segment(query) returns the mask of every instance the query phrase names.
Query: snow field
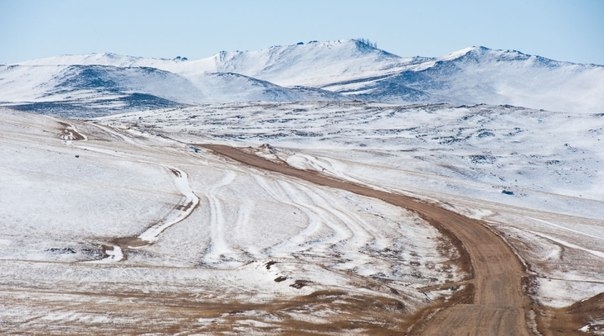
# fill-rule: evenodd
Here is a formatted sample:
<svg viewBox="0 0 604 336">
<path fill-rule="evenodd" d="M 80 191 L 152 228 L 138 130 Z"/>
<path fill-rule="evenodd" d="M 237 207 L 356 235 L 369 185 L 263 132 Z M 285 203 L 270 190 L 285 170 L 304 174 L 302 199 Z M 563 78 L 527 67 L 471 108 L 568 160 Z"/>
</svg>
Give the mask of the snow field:
<svg viewBox="0 0 604 336">
<path fill-rule="evenodd" d="M 143 129 L 112 128 L 74 120 L 70 127 L 86 136 L 86 140 L 61 140 L 60 124 L 51 118 L 1 110 L 2 152 L 0 206 L 0 268 L 0 293 L 7 307 L 0 315 L 0 320 L 24 331 L 54 320 L 56 326 L 94 326 L 104 321 L 127 324 L 138 323 L 134 312 L 128 321 L 111 313 L 102 315 L 88 296 L 95 295 L 103 300 L 122 297 L 106 306 L 121 309 L 129 305 L 125 298 L 149 294 L 172 297 L 182 296 L 197 302 L 263 302 L 297 297 L 321 290 L 334 290 L 361 297 L 368 296 L 404 301 L 408 310 L 413 311 L 429 300 L 451 295 L 449 289 L 426 292 L 425 287 L 458 280 L 464 276 L 447 262 L 455 253 L 448 250 L 438 231 L 411 213 L 379 201 L 238 165 L 165 137 L 157 137 Z M 34 293 L 38 298 L 32 301 L 19 301 L 17 297 Z M 326 308 L 317 309 L 317 314 L 338 314 Z M 138 239 L 140 243 L 130 246 L 122 239 Z M 304 318 L 292 313 L 295 320 Z"/>
<path fill-rule="evenodd" d="M 604 211 L 602 190 L 604 153 L 601 145 L 604 121 L 599 114 L 573 114 L 504 106 L 481 105 L 456 107 L 445 105 L 412 106 L 348 103 L 293 103 L 289 104 L 227 104 L 148 113 L 137 113 L 101 118 L 101 122 L 117 127 L 129 127 L 140 117 L 138 129 L 145 130 L 148 125 L 155 125 L 154 130 L 186 142 L 208 141 L 250 144 L 255 144 L 258 155 L 274 160 L 281 160 L 297 168 L 314 170 L 346 180 L 438 201 L 453 209 L 487 221 L 511 240 L 523 259 L 536 267 L 538 298 L 547 304 L 559 306 L 592 296 L 602 291 L 601 262 Z M 306 192 L 295 192 L 295 203 L 308 205 L 302 197 Z M 336 236 L 347 237 L 348 227 L 344 226 L 334 231 Z M 318 225 L 311 225 L 312 232 L 317 232 Z M 279 193 L 275 198 L 286 199 Z M 322 212 L 315 207 L 312 212 Z"/>
</svg>

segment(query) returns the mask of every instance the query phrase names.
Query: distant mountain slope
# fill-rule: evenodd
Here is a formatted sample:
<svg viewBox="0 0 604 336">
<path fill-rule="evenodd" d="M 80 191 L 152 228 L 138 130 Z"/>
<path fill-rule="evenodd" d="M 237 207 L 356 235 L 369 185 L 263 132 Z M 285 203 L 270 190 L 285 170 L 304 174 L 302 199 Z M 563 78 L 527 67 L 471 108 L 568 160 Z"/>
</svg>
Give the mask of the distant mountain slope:
<svg viewBox="0 0 604 336">
<path fill-rule="evenodd" d="M 116 57 L 111 54 L 95 55 L 76 58 L 71 56 L 66 58 L 47 59 L 39 64 L 23 64 L 0 67 L 0 104 L 12 106 L 17 108 L 55 114 L 62 114 L 74 116 L 92 116 L 109 114 L 132 110 L 171 107 L 209 103 L 261 101 L 295 101 L 346 100 L 351 99 L 329 91 L 307 87 L 284 87 L 262 80 L 235 73 L 222 72 L 196 73 L 188 76 L 153 67 L 140 65 L 147 63 L 156 63 L 166 68 L 171 61 L 135 59 L 130 57 Z M 71 61 L 75 64 L 68 64 L 64 61 Z"/>
<path fill-rule="evenodd" d="M 386 52 L 363 40 L 346 40 L 329 42 L 311 42 L 252 51 L 221 52 L 209 58 L 191 61 L 181 59 L 155 59 L 117 55 L 112 53 L 62 56 L 24 62 L 14 65 L 0 66 L 0 104 L 7 105 L 34 106 L 39 103 L 52 104 L 70 104 L 95 103 L 97 107 L 123 105 L 123 98 L 135 94 L 151 98 L 126 104 L 127 108 L 153 108 L 156 104 L 145 104 L 151 101 L 174 104 L 194 104 L 225 102 L 268 101 L 358 100 L 402 103 L 505 104 L 552 110 L 585 113 L 600 113 L 604 104 L 604 67 L 599 65 L 584 65 L 552 60 L 515 51 L 494 50 L 483 47 L 466 48 L 442 57 L 421 57 L 405 58 Z"/>
<path fill-rule="evenodd" d="M 150 67 L 122 67 L 98 65 L 70 65 L 54 77 L 55 81 L 52 93 L 63 95 L 81 91 L 95 91 L 99 93 L 128 93 L 137 92 L 144 93 L 183 103 L 195 103 L 200 100 L 195 98 L 201 94 L 195 86 L 188 80 L 176 74 Z"/>
<path fill-rule="evenodd" d="M 604 101 L 604 67 L 593 65 L 582 65 L 556 61 L 537 56 L 533 56 L 514 51 L 493 50 L 483 47 L 475 47 L 462 50 L 437 60 L 424 69 L 419 70 L 411 69 L 380 79 L 361 87 L 358 94 L 353 91 L 346 94 L 358 95 L 363 98 L 381 101 L 412 102 L 443 102 L 461 104 L 485 103 L 490 104 L 505 104 L 562 111 L 601 112 Z M 345 86 L 334 86 L 325 88 L 345 93 Z M 400 95 L 408 91 L 417 92 L 417 95 Z"/>
<path fill-rule="evenodd" d="M 333 92 L 307 87 L 294 87 L 288 88 L 277 85 L 270 82 L 239 74 L 230 72 L 216 72 L 205 74 L 197 79 L 194 83 L 203 94 L 201 101 L 205 103 L 238 102 L 259 101 L 279 102 L 288 101 L 315 101 L 338 100 L 347 100 L 349 99 Z"/>
<path fill-rule="evenodd" d="M 414 59 L 406 59 L 376 48 L 364 42 L 356 40 L 347 40 L 349 41 L 315 42 L 286 46 L 276 46 L 263 50 L 243 52 L 222 52 L 215 56 L 218 71 L 236 72 L 270 81 L 285 86 L 300 85 L 318 87 L 338 81 L 380 76 L 396 73 L 414 63 Z"/>
</svg>

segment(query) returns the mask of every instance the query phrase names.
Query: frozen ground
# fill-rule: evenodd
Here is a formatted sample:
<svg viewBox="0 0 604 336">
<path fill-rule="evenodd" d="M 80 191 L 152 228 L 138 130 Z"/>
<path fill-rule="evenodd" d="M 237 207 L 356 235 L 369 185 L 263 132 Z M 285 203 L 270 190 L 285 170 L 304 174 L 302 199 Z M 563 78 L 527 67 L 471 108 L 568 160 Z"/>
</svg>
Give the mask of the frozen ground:
<svg viewBox="0 0 604 336">
<path fill-rule="evenodd" d="M 359 333 L 381 320 L 370 314 L 351 315 L 352 309 L 381 311 L 385 308 L 399 320 L 436 299 L 449 297 L 459 286 L 450 286 L 465 277 L 451 261 L 458 253 L 438 231 L 414 214 L 380 201 L 237 165 L 193 147 L 138 129 L 112 128 L 106 120 L 95 124 L 1 110 L 0 219 L 0 331 L 8 332 L 69 334 L 84 330 L 96 333 L 135 330 L 144 322 L 159 333 L 180 329 L 211 333 L 230 320 L 234 330 L 281 330 L 286 320 L 293 325 L 321 325 L 339 319 Z M 205 309 L 198 307 L 210 304 L 216 305 Z"/>
<path fill-rule="evenodd" d="M 0 66 L 0 106 L 0 123 L 0 332 L 31 334 L 140 334 L 142 324 L 150 334 L 198 333 L 203 334 L 287 334 L 300 330 L 315 334 L 397 334 L 413 331 L 465 333 L 469 324 L 487 330 L 521 333 L 534 329 L 568 332 L 597 332 L 604 328 L 604 153 L 603 66 L 561 62 L 516 51 L 471 47 L 444 56 L 403 58 L 379 49 L 365 40 L 299 43 L 253 51 L 222 52 L 202 60 L 140 58 L 110 54 L 63 56 Z M 448 327 L 425 328 L 422 321 L 440 321 Z M 39 112 L 48 116 L 23 114 L 15 110 Z"/>
<path fill-rule="evenodd" d="M 604 148 L 601 144 L 604 131 L 604 118 L 602 114 L 576 114 L 503 106 L 478 105 L 457 107 L 444 105 L 403 106 L 349 102 L 333 103 L 279 104 L 231 104 L 137 113 L 101 118 L 98 122 L 119 128 L 159 134 L 187 143 L 214 142 L 255 146 L 259 155 L 286 162 L 293 167 L 315 170 L 341 178 L 399 192 L 408 193 L 443 203 L 457 211 L 487 220 L 493 227 L 504 234 L 531 268 L 537 279 L 537 297 L 545 304 L 561 307 L 604 291 L 604 171 Z"/>
<path fill-rule="evenodd" d="M 304 329 L 322 333 L 390 331 L 406 323 L 413 312 L 463 289 L 465 275 L 454 262 L 459 255 L 447 239 L 415 214 L 381 201 L 240 165 L 212 154 L 196 144 L 213 143 L 248 146 L 262 157 L 384 190 L 413 195 L 485 221 L 512 245 L 534 275 L 534 298 L 547 305 L 559 308 L 604 292 L 604 199 L 601 139 L 604 127 L 602 114 L 571 114 L 504 106 L 395 105 L 353 102 L 337 103 L 224 104 L 131 113 L 89 120 L 63 120 L 8 110 L 0 110 L 0 266 L 0 330 L 27 333 L 44 332 L 58 334 L 136 332 L 143 322 L 152 333 L 198 332 L 275 333 Z"/>
</svg>

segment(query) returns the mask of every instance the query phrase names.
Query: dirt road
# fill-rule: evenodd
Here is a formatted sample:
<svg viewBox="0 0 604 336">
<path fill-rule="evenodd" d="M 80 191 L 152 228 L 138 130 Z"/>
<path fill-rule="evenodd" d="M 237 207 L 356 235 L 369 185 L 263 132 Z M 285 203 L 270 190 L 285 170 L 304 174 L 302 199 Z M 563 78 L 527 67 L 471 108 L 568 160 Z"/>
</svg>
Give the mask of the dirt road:
<svg viewBox="0 0 604 336">
<path fill-rule="evenodd" d="M 504 240 L 492 231 L 482 222 L 407 196 L 376 190 L 369 187 L 338 180 L 309 171 L 299 170 L 286 165 L 269 161 L 237 148 L 221 145 L 201 145 L 218 154 L 251 166 L 303 179 L 316 184 L 345 190 L 361 195 L 380 199 L 391 204 L 414 211 L 450 238 L 460 251 L 462 265 L 465 264 L 472 278 L 469 282 L 473 285 L 473 292 L 470 298 L 460 299 L 443 306 L 435 307 L 425 312 L 421 317 L 431 317 L 419 321 L 411 330 L 411 334 L 438 335 L 529 335 L 526 318 L 530 301 L 523 291 L 522 282 L 525 272 L 520 261 Z"/>
</svg>

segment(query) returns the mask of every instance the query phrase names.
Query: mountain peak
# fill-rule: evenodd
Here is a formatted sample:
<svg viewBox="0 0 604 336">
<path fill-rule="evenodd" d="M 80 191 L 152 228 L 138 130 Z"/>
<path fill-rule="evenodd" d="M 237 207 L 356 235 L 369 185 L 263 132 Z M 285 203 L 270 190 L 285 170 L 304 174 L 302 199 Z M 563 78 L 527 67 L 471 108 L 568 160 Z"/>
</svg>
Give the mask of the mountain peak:
<svg viewBox="0 0 604 336">
<path fill-rule="evenodd" d="M 462 49 L 438 58 L 402 58 L 380 49 L 370 40 L 360 38 L 343 40 L 300 42 L 257 50 L 221 52 L 212 57 L 185 62 L 183 57 L 172 59 L 142 58 L 109 53 L 94 53 L 82 55 L 67 55 L 25 62 L 12 67 L 0 67 L 0 94 L 5 102 L 42 102 L 77 96 L 72 92 L 82 92 L 93 97 L 108 97 L 117 93 L 123 96 L 135 92 L 185 104 L 209 101 L 274 100 L 305 100 L 303 92 L 313 99 L 360 99 L 387 102 L 423 103 L 444 102 L 458 104 L 475 103 L 506 104 L 569 111 L 601 111 L 604 66 L 588 66 L 557 61 L 512 50 L 500 50 L 478 45 Z"/>
<path fill-rule="evenodd" d="M 395 68 L 400 65 L 403 61 L 400 57 L 376 48 L 376 44 L 366 39 L 347 39 L 321 42 L 317 41 L 301 42 L 289 45 L 275 46 L 265 49 L 249 51 L 219 52 L 213 59 L 217 72 L 236 72 L 248 76 L 267 80 L 282 86 L 294 86 L 298 85 L 318 87 L 333 83 L 333 78 L 338 78 L 343 81 L 356 79 L 360 76 L 372 76 L 390 74 L 396 72 Z M 387 71 L 381 69 L 392 69 Z"/>
<path fill-rule="evenodd" d="M 274 45 L 268 48 L 256 50 L 250 50 L 242 51 L 238 50 L 234 51 L 221 51 L 214 56 L 220 58 L 230 54 L 242 54 L 274 52 L 273 53 L 283 50 L 298 50 L 302 52 L 322 50 L 345 49 L 355 50 L 363 52 L 376 52 L 394 55 L 378 48 L 376 43 L 364 38 L 359 38 L 357 39 L 329 40 L 325 41 L 311 40 L 306 42 L 304 41 L 300 41 L 294 44 L 284 45 Z"/>
<path fill-rule="evenodd" d="M 21 65 L 46 65 L 50 66 L 65 65 L 100 65 L 123 66 L 129 66 L 144 59 L 141 57 L 128 56 L 110 52 L 106 52 L 104 53 L 95 53 L 76 55 L 70 54 L 27 61 L 19 63 Z"/>
<path fill-rule="evenodd" d="M 443 61 L 451 61 L 477 63 L 483 63 L 509 61 L 516 62 L 528 61 L 532 63 L 550 67 L 559 65 L 563 62 L 554 61 L 544 57 L 531 55 L 515 50 L 492 49 L 482 46 L 474 46 L 462 49 L 453 52 L 439 59 Z"/>
<path fill-rule="evenodd" d="M 472 56 L 482 55 L 492 50 L 486 47 L 482 46 L 474 46 L 470 47 L 467 47 L 450 53 L 440 58 L 440 60 L 445 61 L 450 61 L 463 58 L 465 57 Z"/>
</svg>

